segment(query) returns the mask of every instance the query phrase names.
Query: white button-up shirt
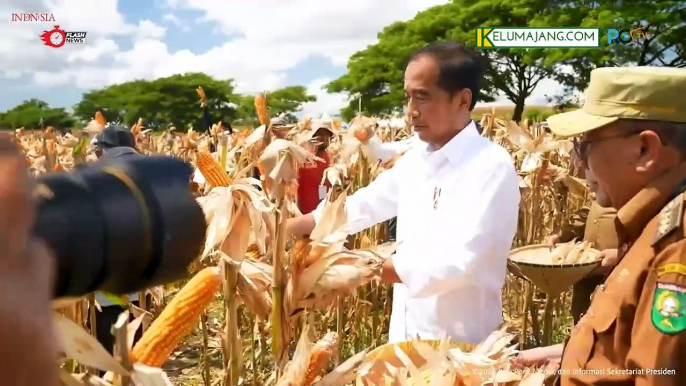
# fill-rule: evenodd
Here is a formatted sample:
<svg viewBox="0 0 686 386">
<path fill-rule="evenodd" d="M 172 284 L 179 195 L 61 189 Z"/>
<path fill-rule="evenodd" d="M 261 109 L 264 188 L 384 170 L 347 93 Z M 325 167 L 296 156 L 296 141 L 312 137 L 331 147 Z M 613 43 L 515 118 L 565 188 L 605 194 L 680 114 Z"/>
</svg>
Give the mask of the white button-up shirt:
<svg viewBox="0 0 686 386">
<path fill-rule="evenodd" d="M 424 142 L 412 147 L 391 169 L 383 172 L 368 186 L 357 191 L 346 200 L 346 214 L 349 221 L 356 221 L 349 232 L 354 233 L 397 216 L 397 239 L 399 246 L 392 260 L 402 284 L 395 284 L 389 338 L 391 343 L 414 339 L 438 340 L 448 337 L 457 342 L 474 344 L 482 341 L 502 323 L 501 289 L 505 282 L 507 257 L 516 233 L 520 198 L 519 180 L 510 156 L 504 148 L 479 135 L 473 121 L 441 149 L 434 151 Z M 323 203 L 313 213 L 316 222 L 321 218 Z"/>
</svg>

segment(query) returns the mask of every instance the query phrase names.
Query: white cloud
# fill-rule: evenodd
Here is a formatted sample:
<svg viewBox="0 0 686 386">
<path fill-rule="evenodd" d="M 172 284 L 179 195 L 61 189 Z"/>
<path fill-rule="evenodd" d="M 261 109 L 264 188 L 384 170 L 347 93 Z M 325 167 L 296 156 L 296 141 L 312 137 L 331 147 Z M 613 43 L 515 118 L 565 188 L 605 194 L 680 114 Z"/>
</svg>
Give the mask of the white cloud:
<svg viewBox="0 0 686 386">
<path fill-rule="evenodd" d="M 114 40 L 108 39 L 99 39 L 98 41 L 92 42 L 88 40 L 88 44 L 81 50 L 70 53 L 67 57 L 67 62 L 74 62 L 80 60 L 87 62 L 92 62 L 104 56 L 118 51 L 118 46 Z"/>
<path fill-rule="evenodd" d="M 166 33 L 166 28 L 157 25 L 149 20 L 140 20 L 137 31 L 137 39 L 163 39 Z"/>
<path fill-rule="evenodd" d="M 160 38 L 164 36 L 164 30 L 149 21 L 142 21 L 137 25 L 126 23 L 122 14 L 117 11 L 117 0 L 43 0 L 41 12 L 52 13 L 56 21 L 47 23 L 25 22 L 11 22 L 9 18 L 0 18 L 0 53 L 0 74 L 10 74 L 14 76 L 18 74 L 32 74 L 35 79 L 46 80 L 45 75 L 34 75 L 40 72 L 50 72 L 52 81 L 39 83 L 39 85 L 51 84 L 58 85 L 57 80 L 70 78 L 69 73 L 74 70 L 77 61 L 91 62 L 118 51 L 119 47 L 109 38 L 120 36 L 135 36 Z M 44 31 L 53 29 L 56 24 L 62 29 L 69 31 L 87 32 L 86 44 L 67 44 L 57 49 L 43 45 L 39 37 Z M 12 12 L 22 12 L 10 4 L 0 2 L 0 15 L 8 15 Z"/>
<path fill-rule="evenodd" d="M 190 29 L 185 23 L 180 20 L 177 16 L 172 13 L 166 13 L 162 18 L 163 21 L 168 24 L 172 25 L 176 27 L 181 28 L 182 31 L 189 31 Z"/>
<path fill-rule="evenodd" d="M 180 19 L 173 14 L 172 13 L 168 13 L 164 15 L 162 19 L 164 21 L 177 26 L 181 26 L 181 22 Z"/>
<path fill-rule="evenodd" d="M 427 7 L 445 3 L 449 0 L 351 0 L 344 2 L 313 0 L 263 0 L 255 1 L 233 0 L 166 0 L 167 12 L 161 19 L 169 26 L 185 25 L 181 20 L 184 11 L 191 10 L 202 13 L 197 28 L 208 32 L 213 29 L 226 36 L 225 42 L 199 54 L 187 49 L 172 51 L 165 42 L 166 29 L 147 19 L 131 25 L 118 10 L 117 0 L 44 0 L 48 12 L 52 12 L 62 28 L 88 32 L 87 45 L 66 45 L 58 49 L 42 46 L 36 37 L 45 29 L 51 29 L 53 25 L 30 23 L 9 23 L 6 19 L 0 20 L 0 28 L 7 33 L 0 35 L 0 76 L 6 77 L 29 73 L 33 82 L 44 87 L 71 85 L 86 90 L 137 79 L 152 79 L 190 71 L 204 72 L 219 79 L 234 78 L 238 92 L 252 93 L 272 90 L 286 85 L 286 71 L 313 55 L 323 55 L 337 65 L 344 65 L 351 54 L 375 42 L 378 33 L 385 26 L 399 20 L 408 20 Z M 317 115 L 323 113 L 336 114 L 347 102 L 344 94 L 329 95 L 321 88 L 329 79 L 318 79 L 309 84 L 310 92 L 318 96 L 318 102 L 306 104 L 302 113 Z M 113 41 L 114 37 L 131 38 L 134 44 L 130 50 L 123 50 Z M 0 4 L 0 15 L 6 10 Z"/>
<path fill-rule="evenodd" d="M 331 116 L 335 116 L 339 114 L 341 109 L 348 105 L 348 93 L 328 93 L 323 87 L 333 79 L 324 78 L 313 80 L 313 82 L 307 87 L 307 92 L 309 95 L 313 95 L 317 98 L 317 102 L 308 102 L 304 104 L 302 109 L 297 116 L 306 117 L 318 118 L 325 113 Z"/>
</svg>

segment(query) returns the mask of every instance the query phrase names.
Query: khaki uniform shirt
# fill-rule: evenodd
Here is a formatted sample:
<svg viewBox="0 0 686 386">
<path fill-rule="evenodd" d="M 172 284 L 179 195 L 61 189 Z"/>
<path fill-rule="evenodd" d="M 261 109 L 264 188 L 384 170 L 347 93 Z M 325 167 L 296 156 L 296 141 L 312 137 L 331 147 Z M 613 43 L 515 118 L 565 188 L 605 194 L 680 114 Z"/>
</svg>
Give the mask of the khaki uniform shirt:
<svg viewBox="0 0 686 386">
<path fill-rule="evenodd" d="M 617 212 L 614 208 L 605 208 L 593 201 L 590 207 L 585 207 L 576 212 L 569 223 L 562 228 L 560 239 L 561 242 L 568 242 L 574 239 L 587 241 L 593 243 L 593 247 L 599 250 L 614 249 L 618 247 L 618 239 L 615 224 L 615 220 Z"/>
<path fill-rule="evenodd" d="M 569 223 L 563 227 L 560 236 L 560 242 L 568 242 L 574 239 L 587 241 L 592 243 L 594 248 L 599 250 L 614 249 L 618 248 L 618 238 L 615 223 L 617 211 L 613 208 L 606 208 L 593 201 L 589 207 L 585 207 L 576 212 Z M 591 274 L 574 284 L 571 308 L 574 323 L 578 322 L 580 318 L 589 308 L 591 295 L 597 286 L 603 283 L 606 275 L 602 273 L 598 274 Z"/>
<path fill-rule="evenodd" d="M 595 293 L 589 310 L 573 329 L 563 354 L 559 379 L 561 385 L 650 385 L 681 386 L 686 384 L 686 245 L 684 217 L 686 194 L 676 194 L 684 189 L 679 187 L 686 179 L 686 163 L 669 171 L 640 192 L 618 211 L 617 226 L 620 242 L 620 260 L 605 282 Z"/>
</svg>

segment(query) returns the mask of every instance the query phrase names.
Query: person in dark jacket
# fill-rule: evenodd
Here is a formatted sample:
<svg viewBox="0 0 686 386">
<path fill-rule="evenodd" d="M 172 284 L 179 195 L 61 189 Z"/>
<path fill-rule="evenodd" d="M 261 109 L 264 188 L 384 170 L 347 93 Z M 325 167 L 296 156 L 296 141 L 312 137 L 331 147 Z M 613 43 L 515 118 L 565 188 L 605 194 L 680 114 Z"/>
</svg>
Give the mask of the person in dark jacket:
<svg viewBox="0 0 686 386">
<path fill-rule="evenodd" d="M 118 154 L 126 154 L 132 151 L 138 154 L 136 147 L 135 140 L 129 129 L 116 125 L 108 126 L 96 136 L 94 145 L 96 146 L 95 153 L 98 158 L 102 157 L 104 155 L 112 156 Z"/>
<path fill-rule="evenodd" d="M 135 149 L 135 139 L 131 133 L 126 127 L 112 125 L 105 128 L 101 133 L 96 136 L 95 144 L 96 148 L 95 152 L 99 159 L 139 156 L 142 155 Z M 96 338 L 108 352 L 113 353 L 115 339 L 111 332 L 111 327 L 116 321 L 119 315 L 125 309 L 110 300 L 102 292 L 96 292 L 95 297 L 102 310 L 96 314 Z M 139 306 L 138 293 L 127 294 L 133 305 Z M 141 331 L 139 328 L 134 337 L 134 342 L 138 341 L 141 336 Z"/>
</svg>

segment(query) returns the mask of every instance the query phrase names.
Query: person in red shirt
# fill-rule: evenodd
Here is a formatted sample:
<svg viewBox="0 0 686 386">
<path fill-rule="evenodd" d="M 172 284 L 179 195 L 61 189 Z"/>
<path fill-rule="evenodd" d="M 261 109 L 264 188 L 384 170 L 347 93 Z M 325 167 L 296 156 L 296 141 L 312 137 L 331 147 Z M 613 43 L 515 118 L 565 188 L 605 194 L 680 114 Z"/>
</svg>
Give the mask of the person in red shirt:
<svg viewBox="0 0 686 386">
<path fill-rule="evenodd" d="M 298 200 L 298 206 L 302 214 L 307 214 L 313 211 L 326 196 L 330 186 L 327 180 L 323 185 L 322 180 L 325 170 L 330 166 L 330 157 L 327 150 L 332 137 L 334 135 L 331 122 L 322 120 L 313 122 L 312 130 L 314 132 L 311 140 L 314 144 L 313 153 L 324 161 L 316 161 L 316 164 L 305 165 L 299 169 L 297 200 Z"/>
</svg>

